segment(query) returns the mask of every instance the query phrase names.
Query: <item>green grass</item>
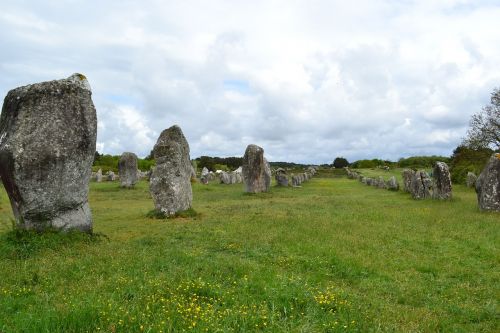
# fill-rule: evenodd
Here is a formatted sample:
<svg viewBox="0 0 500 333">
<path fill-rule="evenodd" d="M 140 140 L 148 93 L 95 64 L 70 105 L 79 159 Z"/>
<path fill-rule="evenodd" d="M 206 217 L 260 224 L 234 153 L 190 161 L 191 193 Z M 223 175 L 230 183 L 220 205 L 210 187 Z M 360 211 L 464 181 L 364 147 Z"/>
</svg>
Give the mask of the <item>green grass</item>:
<svg viewBox="0 0 500 333">
<path fill-rule="evenodd" d="M 323 172 L 321 176 L 304 183 L 301 188 L 273 188 L 270 193 L 252 195 L 244 194 L 242 185 L 209 185 L 193 184 L 193 213 L 170 219 L 157 219 L 146 217 L 153 207 L 146 182 L 140 182 L 135 189 L 120 189 L 118 183 L 91 183 L 90 199 L 96 235 L 16 233 L 11 231 L 11 210 L 5 192 L 0 192 L 0 332 L 242 332 L 257 331 L 280 332 L 499 332 L 499 213 L 479 213 L 474 190 L 455 185 L 452 201 L 412 200 L 408 194 L 377 189 Z M 388 175 L 395 171 L 366 170 L 367 175 Z"/>
</svg>

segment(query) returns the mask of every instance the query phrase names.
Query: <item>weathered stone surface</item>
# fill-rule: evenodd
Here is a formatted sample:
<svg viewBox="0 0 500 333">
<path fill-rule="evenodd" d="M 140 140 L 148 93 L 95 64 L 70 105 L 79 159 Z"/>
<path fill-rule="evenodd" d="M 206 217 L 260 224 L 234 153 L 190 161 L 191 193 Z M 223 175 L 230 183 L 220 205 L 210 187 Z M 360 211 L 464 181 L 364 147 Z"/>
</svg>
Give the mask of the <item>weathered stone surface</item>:
<svg viewBox="0 0 500 333">
<path fill-rule="evenodd" d="M 97 126 L 96 111 L 92 101 L 90 85 L 82 74 L 75 74 L 66 79 L 39 83 L 12 89 L 5 98 L 0 119 L 0 176 L 10 199 L 17 227 L 23 229 L 33 229 L 42 231 L 51 228 L 66 230 L 73 229 L 92 231 L 92 218 L 88 202 L 89 183 L 96 145 L 96 134 Z"/>
<path fill-rule="evenodd" d="M 432 181 L 428 174 L 424 171 L 418 171 L 414 173 L 411 184 L 410 183 L 412 197 L 415 199 L 423 199 L 431 197 Z"/>
<path fill-rule="evenodd" d="M 201 177 L 200 179 L 202 183 L 203 184 L 207 185 L 209 181 L 210 174 L 208 169 L 205 167 L 204 166 L 201 172 Z"/>
<path fill-rule="evenodd" d="M 397 181 L 395 176 L 391 176 L 387 182 L 386 181 L 386 186 L 388 190 L 394 191 L 398 191 L 399 189 L 399 185 L 398 181 Z"/>
<path fill-rule="evenodd" d="M 402 173 L 403 183 L 403 191 L 406 192 L 411 193 L 412 191 L 411 182 L 412 184 L 412 179 L 413 179 L 415 175 L 415 171 L 409 169 L 405 169 Z"/>
<path fill-rule="evenodd" d="M 475 182 L 476 184 L 477 176 L 473 173 L 468 171 L 466 181 L 466 186 L 469 187 L 475 187 Z"/>
<path fill-rule="evenodd" d="M 153 151 L 156 164 L 152 171 L 150 179 L 150 190 L 156 209 L 167 215 L 173 215 L 177 212 L 190 208 L 192 201 L 192 191 L 190 179 L 192 172 L 192 167 L 189 155 L 190 151 L 188 143 L 182 132 L 181 128 L 175 125 L 161 132 Z"/>
<path fill-rule="evenodd" d="M 278 168 L 276 171 L 275 175 L 275 179 L 278 186 L 283 186 L 287 187 L 289 182 L 288 177 L 286 170 L 282 168 Z"/>
<path fill-rule="evenodd" d="M 476 181 L 476 189 L 479 207 L 483 211 L 500 211 L 500 154 L 493 154 L 490 158 L 488 162 Z"/>
<path fill-rule="evenodd" d="M 102 174 L 102 169 L 99 169 L 96 173 L 96 181 L 98 182 L 102 182 L 103 175 Z"/>
<path fill-rule="evenodd" d="M 271 172 L 270 167 L 267 161 L 264 157 L 264 150 L 259 146 L 251 144 L 247 147 L 243 158 L 242 173 L 246 192 L 253 193 L 265 192 L 269 191 L 271 183 Z"/>
<path fill-rule="evenodd" d="M 451 199 L 452 195 L 452 186 L 450 172 L 447 164 L 443 162 L 436 162 L 433 172 L 433 178 L 434 180 L 432 197 L 436 199 Z"/>
<path fill-rule="evenodd" d="M 133 187 L 136 183 L 138 179 L 137 172 L 138 165 L 137 161 L 137 157 L 134 153 L 128 152 L 124 152 L 121 156 L 118 163 L 118 167 L 120 178 L 121 187 L 128 188 Z"/>
<path fill-rule="evenodd" d="M 291 177 L 292 181 L 292 185 L 293 187 L 297 187 L 301 185 L 301 183 L 299 177 L 296 175 L 292 175 Z"/>
</svg>

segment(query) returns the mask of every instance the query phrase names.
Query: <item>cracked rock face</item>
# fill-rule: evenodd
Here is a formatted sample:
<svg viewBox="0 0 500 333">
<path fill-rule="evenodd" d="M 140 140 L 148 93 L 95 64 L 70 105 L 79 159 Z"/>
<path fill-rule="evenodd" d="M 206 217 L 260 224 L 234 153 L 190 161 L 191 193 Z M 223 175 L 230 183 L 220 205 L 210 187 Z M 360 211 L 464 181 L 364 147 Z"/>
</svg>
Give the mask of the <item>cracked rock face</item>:
<svg viewBox="0 0 500 333">
<path fill-rule="evenodd" d="M 121 156 L 118 165 L 121 187 L 129 188 L 134 186 L 138 179 L 138 165 L 137 158 L 136 154 L 129 152 L 124 152 Z"/>
<path fill-rule="evenodd" d="M 477 179 L 475 183 L 479 207 L 482 211 L 500 211 L 500 154 L 496 153 L 491 156 L 487 164 Z"/>
<path fill-rule="evenodd" d="M 271 170 L 267 161 L 264 157 L 264 149 L 258 146 L 252 144 L 247 147 L 243 158 L 242 173 L 245 186 L 245 192 L 253 193 L 268 192 L 271 184 Z"/>
<path fill-rule="evenodd" d="M 91 171 L 96 145 L 97 120 L 89 83 L 83 75 L 75 74 L 67 79 L 39 83 L 12 89 L 5 98 L 0 119 L 0 174 L 10 200 L 18 228 L 27 229 L 43 230 L 55 228 L 64 230 L 73 229 L 92 231 L 92 218 L 88 202 L 88 194 Z"/>
<path fill-rule="evenodd" d="M 177 212 L 185 210 L 191 207 L 192 201 L 191 175 L 192 167 L 189 155 L 190 151 L 188 143 L 181 130 L 176 124 L 161 133 L 154 147 L 153 152 L 156 164 L 152 171 L 150 179 L 150 190 L 156 209 L 167 215 L 173 215 Z"/>
</svg>

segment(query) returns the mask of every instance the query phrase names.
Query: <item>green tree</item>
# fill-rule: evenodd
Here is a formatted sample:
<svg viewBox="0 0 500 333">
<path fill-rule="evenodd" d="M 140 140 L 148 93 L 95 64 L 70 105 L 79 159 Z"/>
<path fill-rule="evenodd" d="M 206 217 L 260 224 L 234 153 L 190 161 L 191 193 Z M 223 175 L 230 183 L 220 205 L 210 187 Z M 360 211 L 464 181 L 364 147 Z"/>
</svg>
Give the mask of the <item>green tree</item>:
<svg viewBox="0 0 500 333">
<path fill-rule="evenodd" d="M 466 138 L 463 141 L 463 145 L 467 146 L 473 149 L 488 148 L 492 148 L 498 150 L 500 149 L 500 89 L 496 87 L 491 95 L 490 104 L 486 106 L 478 113 L 473 115 L 470 120 L 469 127 Z"/>
<path fill-rule="evenodd" d="M 333 166 L 336 168 L 341 168 L 349 166 L 349 162 L 343 157 L 336 157 L 333 163 Z"/>
</svg>

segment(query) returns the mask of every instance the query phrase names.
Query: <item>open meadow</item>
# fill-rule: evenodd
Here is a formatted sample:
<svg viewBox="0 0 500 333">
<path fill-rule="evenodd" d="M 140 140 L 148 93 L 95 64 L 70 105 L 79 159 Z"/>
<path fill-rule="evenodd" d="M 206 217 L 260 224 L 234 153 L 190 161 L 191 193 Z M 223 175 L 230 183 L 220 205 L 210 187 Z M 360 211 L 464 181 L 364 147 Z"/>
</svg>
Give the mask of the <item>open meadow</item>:
<svg viewBox="0 0 500 333">
<path fill-rule="evenodd" d="M 134 189 L 121 189 L 118 182 L 90 183 L 90 203 L 94 220 L 94 235 L 49 233 L 44 235 L 12 231 L 12 212 L 5 190 L 0 191 L 0 332 L 246 332 L 255 331 L 280 332 L 500 332 L 498 304 L 500 292 L 499 213 L 479 213 L 474 190 L 460 185 L 454 186 L 452 201 L 413 200 L 409 194 L 377 189 L 324 170 L 300 188 L 272 187 L 271 192 L 252 195 L 243 193 L 243 185 L 193 184 L 193 208 L 196 213 L 173 219 L 154 219 L 146 216 L 154 207 L 145 181 L 141 181 Z M 400 171 L 361 170 L 364 175 L 400 175 Z"/>
</svg>

